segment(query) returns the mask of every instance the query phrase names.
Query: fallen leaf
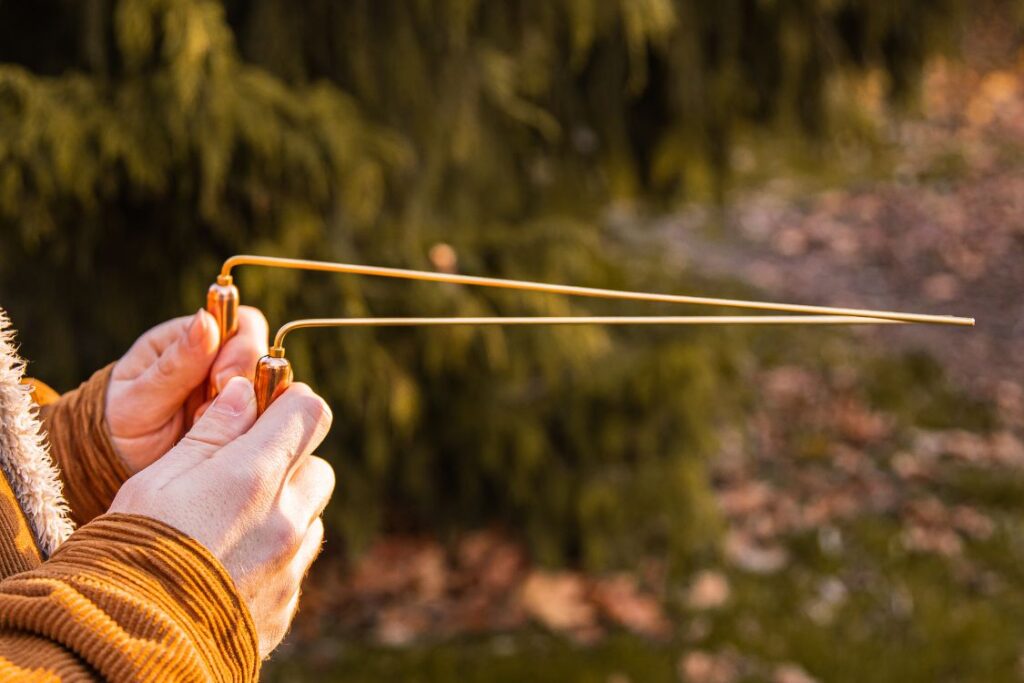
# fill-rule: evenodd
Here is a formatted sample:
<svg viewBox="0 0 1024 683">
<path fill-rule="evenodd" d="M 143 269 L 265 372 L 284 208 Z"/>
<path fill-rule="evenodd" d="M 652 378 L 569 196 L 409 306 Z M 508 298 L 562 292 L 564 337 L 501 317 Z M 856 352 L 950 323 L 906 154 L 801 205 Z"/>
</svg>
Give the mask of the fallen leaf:
<svg viewBox="0 0 1024 683">
<path fill-rule="evenodd" d="M 793 663 L 784 663 L 777 666 L 774 671 L 772 679 L 773 683 L 818 683 L 816 679 L 806 672 L 800 665 Z"/>
<path fill-rule="evenodd" d="M 580 575 L 568 572 L 548 572 L 536 570 L 528 575 L 520 590 L 520 602 L 525 612 L 546 627 L 554 631 L 567 632 L 586 629 L 595 625 L 597 616 L 593 605 L 587 602 L 585 585 Z"/>
<path fill-rule="evenodd" d="M 719 608 L 728 601 L 731 593 L 730 584 L 723 573 L 715 571 L 707 570 L 699 573 L 694 580 L 687 594 L 687 603 L 690 608 L 696 610 L 707 610 Z"/>
<path fill-rule="evenodd" d="M 378 596 L 393 595 L 411 590 L 422 599 L 435 598 L 444 591 L 447 575 L 444 551 L 437 542 L 414 538 L 400 537 L 388 537 L 380 540 L 362 557 L 353 571 L 350 583 L 352 592 L 365 596 Z"/>
<path fill-rule="evenodd" d="M 689 652 L 681 658 L 678 666 L 680 677 L 684 683 L 733 683 L 739 679 L 739 667 L 734 656 L 727 654 L 716 654 L 698 650 Z"/>
<path fill-rule="evenodd" d="M 967 536 L 976 540 L 986 540 L 994 533 L 995 524 L 989 517 L 970 507 L 961 505 L 953 509 L 951 523 L 956 529 Z"/>
<path fill-rule="evenodd" d="M 526 564 L 526 554 L 521 546 L 504 538 L 496 532 L 484 531 L 469 534 L 459 543 L 457 552 L 460 570 L 468 576 L 469 580 L 487 592 L 497 593 L 510 590 L 520 578 Z"/>
<path fill-rule="evenodd" d="M 769 574 L 777 572 L 788 563 L 788 554 L 783 547 L 776 545 L 762 546 L 757 544 L 743 532 L 731 531 L 726 535 L 725 552 L 727 558 L 731 563 L 739 568 L 752 573 L 761 574 Z"/>
<path fill-rule="evenodd" d="M 378 613 L 373 635 L 375 641 L 383 645 L 394 647 L 406 646 L 414 642 L 421 636 L 428 632 L 431 626 L 431 622 L 425 611 L 414 606 L 408 605 L 401 605 L 382 609 Z"/>
<path fill-rule="evenodd" d="M 667 638 L 671 632 L 671 625 L 666 617 L 658 600 L 651 595 L 642 593 L 635 578 L 626 574 L 621 574 L 614 577 L 596 581 L 593 590 L 592 598 L 603 615 L 611 621 L 641 635 L 657 639 Z"/>
</svg>

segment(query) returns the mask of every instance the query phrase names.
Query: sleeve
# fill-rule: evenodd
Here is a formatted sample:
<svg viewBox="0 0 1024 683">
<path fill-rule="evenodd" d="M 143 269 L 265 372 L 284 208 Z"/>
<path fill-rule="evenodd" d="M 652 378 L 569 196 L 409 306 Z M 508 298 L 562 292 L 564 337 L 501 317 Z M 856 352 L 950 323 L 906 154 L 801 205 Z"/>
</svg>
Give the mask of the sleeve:
<svg viewBox="0 0 1024 683">
<path fill-rule="evenodd" d="M 202 545 L 161 522 L 135 515 L 105 514 L 77 531 L 43 565 L 0 582 L 0 680 L 221 681 L 255 681 L 260 671 L 256 633 L 248 610 L 227 573 Z"/>
<path fill-rule="evenodd" d="M 50 452 L 59 471 L 73 521 L 78 525 L 84 524 L 107 510 L 118 490 L 129 474 L 111 442 L 105 419 L 105 400 L 107 388 L 114 365 L 111 364 L 96 373 L 78 388 L 49 403 L 43 403 L 40 408 L 40 416 L 50 444 Z"/>
</svg>

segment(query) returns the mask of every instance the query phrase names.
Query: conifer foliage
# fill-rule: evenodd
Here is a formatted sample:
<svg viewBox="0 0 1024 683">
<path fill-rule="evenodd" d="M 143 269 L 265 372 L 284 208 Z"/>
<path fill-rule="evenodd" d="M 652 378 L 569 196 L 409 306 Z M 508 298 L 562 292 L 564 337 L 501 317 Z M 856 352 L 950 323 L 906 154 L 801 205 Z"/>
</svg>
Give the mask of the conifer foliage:
<svg viewBox="0 0 1024 683">
<path fill-rule="evenodd" d="M 67 387 L 113 357 L 148 325 L 197 307 L 223 256 L 244 251 L 411 267 L 457 267 L 463 272 L 607 286 L 679 288 L 681 278 L 656 274 L 653 258 L 620 265 L 624 250 L 598 218 L 610 202 L 706 192 L 727 175 L 730 136 L 738 126 L 784 125 L 819 134 L 828 130 L 828 83 L 838 75 L 873 69 L 887 73 L 894 95 L 908 91 L 927 54 L 941 46 L 958 13 L 953 0 L 575 0 L 543 1 L 417 0 L 410 2 L 307 0 L 0 0 L 0 303 L 10 310 L 36 374 Z M 288 347 L 299 377 L 310 381 L 333 403 L 337 426 L 329 449 L 341 476 L 330 527 L 357 547 L 384 524 L 417 528 L 502 522 L 524 534 L 542 560 L 574 558 L 595 566 L 621 564 L 645 551 L 664 550 L 680 558 L 705 546 L 714 527 L 700 455 L 732 392 L 728 377 L 738 355 L 735 337 L 708 332 L 643 332 L 573 329 L 514 331 L 468 329 L 298 333 Z M 564 314 L 594 310 L 556 299 L 253 270 L 239 272 L 243 298 L 265 310 L 273 326 L 303 315 L 405 315 Z M 439 242 L 454 247 L 442 264 L 427 257 Z"/>
</svg>

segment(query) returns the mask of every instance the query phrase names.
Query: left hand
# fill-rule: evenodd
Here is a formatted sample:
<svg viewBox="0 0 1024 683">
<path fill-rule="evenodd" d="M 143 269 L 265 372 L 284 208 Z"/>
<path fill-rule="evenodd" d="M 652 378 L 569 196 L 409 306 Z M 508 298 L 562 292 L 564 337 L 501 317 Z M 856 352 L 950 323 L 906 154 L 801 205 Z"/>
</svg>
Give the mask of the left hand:
<svg viewBox="0 0 1024 683">
<path fill-rule="evenodd" d="M 114 367 L 106 395 L 106 418 L 112 444 L 131 475 L 139 472 L 171 449 L 181 438 L 192 415 L 186 415 L 188 398 L 208 377 L 219 390 L 235 375 L 252 379 L 258 359 L 267 353 L 268 325 L 261 311 L 243 305 L 239 310 L 238 332 L 218 351 L 220 340 L 216 320 L 203 309 L 194 315 L 174 319 L 153 328 L 140 337 Z M 205 403 L 196 413 L 201 414 L 205 408 Z"/>
</svg>

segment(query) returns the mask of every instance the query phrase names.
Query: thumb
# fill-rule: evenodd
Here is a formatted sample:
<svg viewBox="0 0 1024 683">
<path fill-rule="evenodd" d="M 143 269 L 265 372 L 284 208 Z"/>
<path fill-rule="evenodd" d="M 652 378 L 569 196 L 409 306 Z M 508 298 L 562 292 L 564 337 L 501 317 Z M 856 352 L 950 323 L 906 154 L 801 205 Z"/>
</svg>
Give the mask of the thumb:
<svg viewBox="0 0 1024 683">
<path fill-rule="evenodd" d="M 132 381 L 129 389 L 132 401 L 138 406 L 149 406 L 155 414 L 149 416 L 153 420 L 167 419 L 181 408 L 191 392 L 205 379 L 216 356 L 219 343 L 219 331 L 213 316 L 201 309 L 175 341 L 166 346 L 144 372 Z"/>
<path fill-rule="evenodd" d="M 183 438 L 161 461 L 178 473 L 192 468 L 213 456 L 217 451 L 248 431 L 256 420 L 256 401 L 252 383 L 244 378 L 236 377 L 231 379 L 214 401 Z"/>
</svg>

